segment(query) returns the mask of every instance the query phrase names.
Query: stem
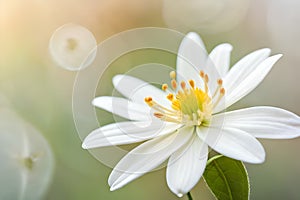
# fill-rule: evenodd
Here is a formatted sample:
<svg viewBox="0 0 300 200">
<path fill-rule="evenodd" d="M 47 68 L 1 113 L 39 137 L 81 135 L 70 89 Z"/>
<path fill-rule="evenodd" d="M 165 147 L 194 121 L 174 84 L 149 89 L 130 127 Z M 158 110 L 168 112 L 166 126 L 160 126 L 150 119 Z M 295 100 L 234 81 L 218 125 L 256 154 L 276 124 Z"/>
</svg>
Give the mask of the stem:
<svg viewBox="0 0 300 200">
<path fill-rule="evenodd" d="M 188 199 L 189 200 L 193 200 L 192 196 L 190 192 L 187 193 Z"/>
</svg>

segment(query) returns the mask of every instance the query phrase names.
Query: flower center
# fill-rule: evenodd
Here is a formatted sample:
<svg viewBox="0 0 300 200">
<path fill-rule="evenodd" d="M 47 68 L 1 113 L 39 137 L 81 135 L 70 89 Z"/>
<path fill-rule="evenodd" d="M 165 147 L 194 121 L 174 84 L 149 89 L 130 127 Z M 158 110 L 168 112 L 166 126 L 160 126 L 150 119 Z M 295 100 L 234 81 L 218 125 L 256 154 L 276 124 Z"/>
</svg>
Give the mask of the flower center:
<svg viewBox="0 0 300 200">
<path fill-rule="evenodd" d="M 212 114 L 214 108 L 220 101 L 225 94 L 225 90 L 222 86 L 223 81 L 220 78 L 217 82 L 218 86 L 216 90 L 212 96 L 209 95 L 208 88 L 209 76 L 202 71 L 200 71 L 200 76 L 204 83 L 204 89 L 199 88 L 195 86 L 194 80 L 189 80 L 188 83 L 182 81 L 179 88 L 176 80 L 176 74 L 173 70 L 170 74 L 171 82 L 171 86 L 172 90 L 167 89 L 169 88 L 168 84 L 162 84 L 162 90 L 170 92 L 168 93 L 167 98 L 171 103 L 171 109 L 167 108 L 156 102 L 150 97 L 146 97 L 145 101 L 149 106 L 155 110 L 154 116 L 164 121 L 184 124 L 190 126 L 197 126 L 201 125 L 205 126 L 209 125 Z"/>
</svg>

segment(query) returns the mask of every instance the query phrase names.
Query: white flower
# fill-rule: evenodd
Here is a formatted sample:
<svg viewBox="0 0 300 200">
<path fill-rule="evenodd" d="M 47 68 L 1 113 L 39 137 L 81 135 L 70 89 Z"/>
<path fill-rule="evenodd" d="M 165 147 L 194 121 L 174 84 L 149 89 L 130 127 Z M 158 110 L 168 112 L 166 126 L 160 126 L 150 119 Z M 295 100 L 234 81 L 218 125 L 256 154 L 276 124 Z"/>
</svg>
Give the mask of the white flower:
<svg viewBox="0 0 300 200">
<path fill-rule="evenodd" d="M 262 163 L 265 158 L 265 152 L 261 144 L 256 138 L 271 138 L 275 139 L 294 138 L 300 136 L 300 118 L 296 115 L 280 108 L 261 106 L 220 113 L 224 109 L 235 103 L 250 92 L 261 82 L 282 55 L 276 55 L 269 57 L 270 49 L 262 49 L 251 53 L 240 60 L 229 70 L 230 53 L 232 49 L 231 44 L 221 44 L 214 48 L 207 57 L 203 43 L 197 33 L 189 33 L 183 40 L 179 49 L 176 72 L 170 72 L 171 82 L 170 87 L 164 83 L 161 90 L 139 79 L 124 75 L 118 75 L 113 78 L 113 83 L 116 89 L 129 99 L 104 96 L 93 99 L 93 105 L 128 119 L 129 121 L 110 124 L 95 130 L 85 138 L 82 147 L 86 149 L 100 147 L 133 143 L 148 140 L 128 153 L 115 167 L 108 180 L 111 190 L 115 190 L 159 166 L 168 158 L 167 174 L 167 183 L 172 192 L 178 195 L 179 197 L 191 190 L 199 180 L 204 172 L 208 156 L 208 146 L 223 155 L 239 160 L 251 163 Z M 217 71 L 213 71 L 212 65 L 216 66 Z M 164 121 L 164 128 L 160 127 Z"/>
</svg>

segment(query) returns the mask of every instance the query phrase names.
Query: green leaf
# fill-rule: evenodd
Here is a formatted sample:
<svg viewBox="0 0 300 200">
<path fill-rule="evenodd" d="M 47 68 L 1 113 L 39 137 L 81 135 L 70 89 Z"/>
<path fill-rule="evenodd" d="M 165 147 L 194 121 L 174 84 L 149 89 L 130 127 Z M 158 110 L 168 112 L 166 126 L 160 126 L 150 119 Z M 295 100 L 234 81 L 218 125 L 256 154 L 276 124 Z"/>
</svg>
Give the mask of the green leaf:
<svg viewBox="0 0 300 200">
<path fill-rule="evenodd" d="M 210 159 L 207 164 L 206 169 L 203 176 L 207 184 L 212 192 L 218 200 L 249 200 L 249 192 L 250 188 L 248 179 L 248 175 L 245 167 L 242 162 L 220 155 L 219 155 Z"/>
</svg>

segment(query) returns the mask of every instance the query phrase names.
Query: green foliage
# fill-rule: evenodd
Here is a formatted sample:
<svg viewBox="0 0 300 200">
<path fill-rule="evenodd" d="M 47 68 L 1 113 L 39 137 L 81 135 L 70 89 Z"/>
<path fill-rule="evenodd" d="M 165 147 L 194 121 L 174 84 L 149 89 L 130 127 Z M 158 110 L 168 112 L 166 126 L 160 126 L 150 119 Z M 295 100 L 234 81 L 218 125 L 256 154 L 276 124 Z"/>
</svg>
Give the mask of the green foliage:
<svg viewBox="0 0 300 200">
<path fill-rule="evenodd" d="M 241 161 L 238 161 L 221 155 L 217 155 L 212 158 L 208 161 L 206 169 L 203 176 L 207 184 L 212 192 L 218 200 L 249 200 L 249 192 L 250 188 L 248 179 L 248 175 L 245 167 Z"/>
</svg>

